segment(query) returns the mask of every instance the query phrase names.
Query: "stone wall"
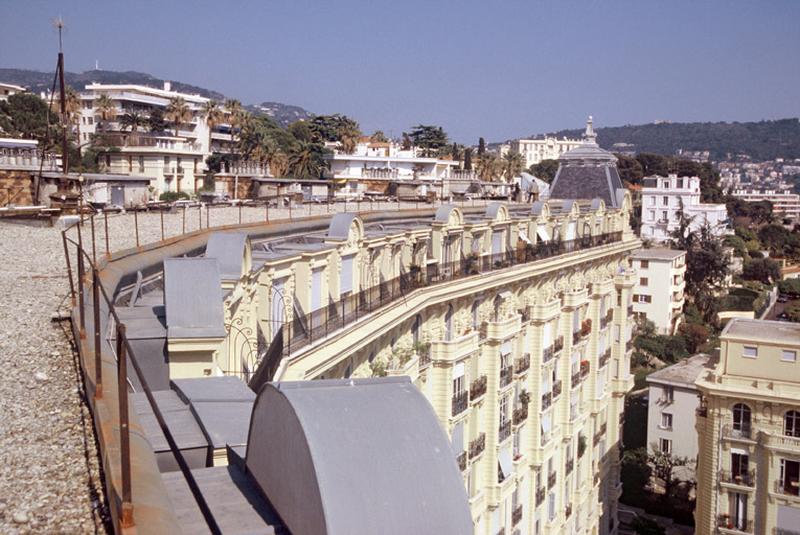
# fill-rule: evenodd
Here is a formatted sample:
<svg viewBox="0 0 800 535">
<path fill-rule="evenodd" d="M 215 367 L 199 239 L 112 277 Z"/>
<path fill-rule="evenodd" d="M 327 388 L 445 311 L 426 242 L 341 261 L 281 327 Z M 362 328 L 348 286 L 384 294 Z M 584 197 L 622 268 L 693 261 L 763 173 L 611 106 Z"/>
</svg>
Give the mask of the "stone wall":
<svg viewBox="0 0 800 535">
<path fill-rule="evenodd" d="M 19 206 L 29 206 L 33 205 L 33 190 L 34 186 L 33 173 L 28 170 L 0 169 L 0 207 L 11 204 Z"/>
</svg>

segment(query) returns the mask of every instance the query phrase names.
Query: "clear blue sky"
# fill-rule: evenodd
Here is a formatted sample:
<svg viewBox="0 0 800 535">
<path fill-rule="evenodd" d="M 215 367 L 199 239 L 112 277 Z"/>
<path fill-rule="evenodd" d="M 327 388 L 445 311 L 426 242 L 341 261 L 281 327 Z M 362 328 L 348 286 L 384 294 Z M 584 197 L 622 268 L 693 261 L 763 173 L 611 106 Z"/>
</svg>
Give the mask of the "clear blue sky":
<svg viewBox="0 0 800 535">
<path fill-rule="evenodd" d="M 97 59 L 104 70 L 136 70 L 217 90 L 248 103 L 275 101 L 299 105 L 315 113 L 344 113 L 357 119 L 366 133 L 378 129 L 397 135 L 418 123 L 440 124 L 456 141 L 474 143 L 480 135 L 492 141 L 583 125 L 586 116 L 593 113 L 597 126 L 641 123 L 661 119 L 676 121 L 754 120 L 798 116 L 800 85 L 800 1 L 677 0 L 583 1 L 329 1 L 125 1 L 82 2 L 0 0 L 0 66 L 51 70 L 55 60 L 56 36 L 50 21 L 59 14 L 66 21 L 65 48 L 68 71 L 90 70 Z"/>
</svg>

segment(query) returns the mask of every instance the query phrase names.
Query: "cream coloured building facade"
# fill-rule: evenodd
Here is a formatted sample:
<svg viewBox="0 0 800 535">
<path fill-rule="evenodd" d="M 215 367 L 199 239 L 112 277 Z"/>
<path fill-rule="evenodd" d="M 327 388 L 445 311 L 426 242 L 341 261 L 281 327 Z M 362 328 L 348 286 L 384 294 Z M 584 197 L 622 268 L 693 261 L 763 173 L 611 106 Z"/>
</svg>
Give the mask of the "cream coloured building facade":
<svg viewBox="0 0 800 535">
<path fill-rule="evenodd" d="M 525 158 L 525 167 L 527 168 L 544 160 L 550 159 L 555 160 L 559 159 L 562 154 L 578 147 L 582 144 L 582 140 L 569 139 L 565 138 L 561 139 L 555 137 L 547 136 L 541 139 L 523 139 L 515 140 L 510 143 L 509 152 L 520 154 Z"/>
<path fill-rule="evenodd" d="M 634 273 L 628 266 L 628 254 L 640 244 L 629 227 L 630 199 L 626 195 L 622 209 L 607 210 L 602 202 L 553 201 L 511 209 L 498 203 L 483 213 L 444 206 L 424 225 L 419 216 L 369 221 L 349 213 L 334 217 L 326 231 L 247 245 L 240 279 L 223 281 L 227 334 L 222 338 L 168 339 L 171 378 L 229 374 L 251 380 L 305 380 L 382 375 L 409 375 L 429 400 L 453 444 L 454 462 L 460 464 L 477 534 L 616 533 L 616 505 L 620 492 L 618 450 L 624 395 L 632 386 L 629 361 Z M 577 228 L 574 240 L 558 239 Z"/>
<path fill-rule="evenodd" d="M 718 533 L 729 535 L 750 534 L 791 535 L 800 533 L 800 400 L 800 326 L 790 323 L 732 318 L 721 335 L 719 360 L 714 370 L 700 377 L 696 383 L 702 397 L 697 419 L 698 445 L 696 531 L 699 535 Z"/>
<path fill-rule="evenodd" d="M 685 251 L 662 248 L 639 249 L 632 254 L 632 266 L 638 270 L 638 279 L 635 287 L 633 300 L 634 312 L 639 319 L 652 321 L 660 334 L 674 334 L 682 318 L 682 311 L 685 300 L 684 295 L 686 263 L 686 255 Z"/>
</svg>

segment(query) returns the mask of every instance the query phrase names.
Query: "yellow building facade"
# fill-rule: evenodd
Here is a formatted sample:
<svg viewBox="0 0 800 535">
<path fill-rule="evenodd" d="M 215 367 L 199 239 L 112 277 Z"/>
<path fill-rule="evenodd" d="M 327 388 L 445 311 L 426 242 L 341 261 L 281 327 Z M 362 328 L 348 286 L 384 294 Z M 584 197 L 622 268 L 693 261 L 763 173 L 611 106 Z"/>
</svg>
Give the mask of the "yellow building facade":
<svg viewBox="0 0 800 535">
<path fill-rule="evenodd" d="M 696 381 L 701 396 L 697 417 L 698 444 L 696 533 L 793 535 L 800 533 L 800 362 L 800 325 L 779 322 L 732 318 L 721 335 L 719 359 L 714 370 Z"/>
</svg>

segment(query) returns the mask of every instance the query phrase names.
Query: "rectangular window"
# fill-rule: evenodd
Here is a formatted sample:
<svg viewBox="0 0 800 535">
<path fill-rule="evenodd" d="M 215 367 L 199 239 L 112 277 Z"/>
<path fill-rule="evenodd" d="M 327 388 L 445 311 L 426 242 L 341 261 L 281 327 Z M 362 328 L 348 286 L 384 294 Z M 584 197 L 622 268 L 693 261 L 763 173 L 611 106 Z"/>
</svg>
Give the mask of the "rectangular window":
<svg viewBox="0 0 800 535">
<path fill-rule="evenodd" d="M 648 295 L 647 295 L 642 294 L 635 297 L 638 297 L 638 303 L 651 303 L 652 301 L 652 296 Z"/>
<path fill-rule="evenodd" d="M 743 349 L 743 357 L 750 358 L 757 358 L 757 347 L 753 346 L 744 346 Z"/>
<path fill-rule="evenodd" d="M 662 199 L 662 205 L 664 206 L 668 206 L 669 204 L 669 197 L 667 196 L 663 196 Z"/>
<path fill-rule="evenodd" d="M 659 443 L 660 451 L 665 454 L 671 454 L 672 452 L 672 442 L 670 439 L 666 439 L 662 438 Z"/>
<path fill-rule="evenodd" d="M 677 187 L 682 189 L 684 186 L 684 179 L 680 178 L 682 179 L 678 179 L 677 186 Z"/>
<path fill-rule="evenodd" d="M 354 259 L 355 255 L 351 255 L 342 257 L 342 266 L 340 282 L 340 294 L 346 294 L 351 292 L 353 288 L 353 273 Z"/>
<path fill-rule="evenodd" d="M 795 362 L 797 357 L 797 355 L 796 351 L 792 350 L 782 350 L 782 353 L 781 360 L 787 362 Z"/>
<path fill-rule="evenodd" d="M 661 219 L 663 222 L 667 222 L 669 218 L 668 217 L 668 212 L 666 211 L 662 211 L 662 214 Z"/>
<path fill-rule="evenodd" d="M 648 286 L 648 283 L 649 281 L 647 277 L 641 277 L 639 282 L 640 286 L 644 286 L 644 287 Z"/>
<path fill-rule="evenodd" d="M 661 428 L 664 429 L 672 429 L 673 421 L 673 415 L 669 413 L 662 413 L 661 416 Z"/>
<path fill-rule="evenodd" d="M 138 162 L 139 172 L 142 173 L 145 171 L 144 158 L 145 157 L 140 155 L 138 158 Z"/>
<path fill-rule="evenodd" d="M 654 221 L 656 218 L 655 214 L 655 210 L 649 210 L 649 220 Z"/>
<path fill-rule="evenodd" d="M 643 269 L 647 269 L 649 266 L 649 261 L 647 260 L 640 260 L 640 268 Z"/>
</svg>

